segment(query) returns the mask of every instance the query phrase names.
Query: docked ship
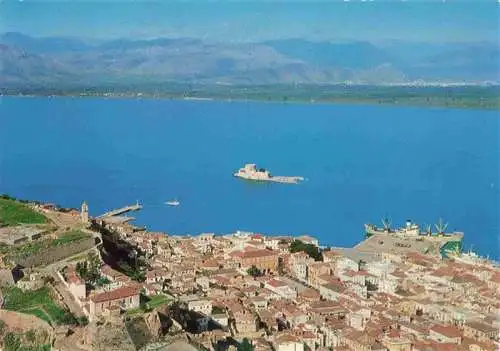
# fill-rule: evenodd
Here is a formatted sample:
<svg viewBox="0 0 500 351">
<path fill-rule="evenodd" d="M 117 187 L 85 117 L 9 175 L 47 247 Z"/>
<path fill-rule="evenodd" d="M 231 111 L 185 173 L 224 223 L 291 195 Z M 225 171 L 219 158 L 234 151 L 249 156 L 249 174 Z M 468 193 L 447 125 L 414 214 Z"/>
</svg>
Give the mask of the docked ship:
<svg viewBox="0 0 500 351">
<path fill-rule="evenodd" d="M 382 220 L 382 227 L 378 227 L 373 224 L 365 224 L 365 234 L 367 238 L 373 235 L 381 234 L 385 235 L 390 234 L 401 236 L 410 236 L 414 237 L 420 235 L 420 227 L 418 224 L 414 223 L 410 220 L 407 220 L 405 226 L 400 228 L 394 229 L 391 228 L 391 221 L 387 218 Z"/>
<path fill-rule="evenodd" d="M 407 219 L 405 226 L 395 229 L 391 228 L 391 222 L 387 219 L 382 219 L 382 227 L 378 227 L 373 224 L 365 224 L 365 235 L 368 242 L 373 235 L 380 239 L 379 244 L 383 243 L 386 241 L 393 242 L 397 240 L 396 246 L 415 247 L 424 245 L 425 246 L 435 247 L 441 257 L 447 257 L 460 255 L 462 251 L 463 233 L 459 232 L 446 233 L 448 225 L 441 219 L 435 224 L 436 232 L 432 233 L 432 225 L 425 226 L 425 230 L 422 231 L 419 225 Z M 383 236 L 394 238 L 391 240 L 384 240 Z"/>
<path fill-rule="evenodd" d="M 293 176 L 273 176 L 267 169 L 261 168 L 257 168 L 256 164 L 247 164 L 242 168 L 241 168 L 233 174 L 233 176 L 244 179 L 248 180 L 259 181 L 263 181 L 283 183 L 296 184 L 305 179 L 303 177 Z"/>
</svg>

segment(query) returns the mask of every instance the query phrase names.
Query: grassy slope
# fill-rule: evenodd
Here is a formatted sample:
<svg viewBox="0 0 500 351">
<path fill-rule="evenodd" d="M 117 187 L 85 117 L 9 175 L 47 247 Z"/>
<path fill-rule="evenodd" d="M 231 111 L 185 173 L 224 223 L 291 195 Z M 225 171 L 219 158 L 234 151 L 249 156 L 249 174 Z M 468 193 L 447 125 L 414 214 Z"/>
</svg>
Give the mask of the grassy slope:
<svg viewBox="0 0 500 351">
<path fill-rule="evenodd" d="M 5 309 L 33 315 L 49 323 L 64 324 L 64 320 L 67 312 L 62 309 L 51 299 L 48 289 L 44 287 L 37 290 L 24 292 L 20 289 L 15 287 L 5 287 L 1 289 L 5 299 L 4 308 Z"/>
<path fill-rule="evenodd" d="M 0 223 L 8 225 L 31 224 L 43 224 L 48 222 L 47 218 L 41 214 L 33 210 L 27 206 L 21 203 L 12 200 L 4 199 L 0 199 Z"/>
</svg>

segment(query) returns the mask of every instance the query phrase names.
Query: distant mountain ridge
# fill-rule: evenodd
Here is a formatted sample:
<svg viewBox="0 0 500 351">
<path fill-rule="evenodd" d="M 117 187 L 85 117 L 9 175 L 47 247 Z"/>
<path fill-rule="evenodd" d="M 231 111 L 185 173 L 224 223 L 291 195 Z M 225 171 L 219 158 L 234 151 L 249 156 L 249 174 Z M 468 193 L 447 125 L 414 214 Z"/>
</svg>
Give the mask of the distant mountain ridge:
<svg viewBox="0 0 500 351">
<path fill-rule="evenodd" d="M 385 45 L 375 45 L 369 42 L 316 42 L 300 39 L 275 40 L 256 43 L 212 43 L 192 38 L 160 38 L 149 40 L 134 40 L 126 39 L 93 41 L 76 38 L 51 37 L 45 38 L 36 38 L 19 33 L 9 32 L 0 36 L 0 83 L 5 86 L 20 84 L 57 84 L 63 82 L 98 84 L 112 82 L 116 80 L 140 82 L 191 82 L 205 84 L 323 84 L 351 83 L 356 84 L 402 84 L 418 80 L 434 82 L 500 82 L 499 64 L 500 52 L 498 43 L 460 44 L 392 43 Z"/>
</svg>

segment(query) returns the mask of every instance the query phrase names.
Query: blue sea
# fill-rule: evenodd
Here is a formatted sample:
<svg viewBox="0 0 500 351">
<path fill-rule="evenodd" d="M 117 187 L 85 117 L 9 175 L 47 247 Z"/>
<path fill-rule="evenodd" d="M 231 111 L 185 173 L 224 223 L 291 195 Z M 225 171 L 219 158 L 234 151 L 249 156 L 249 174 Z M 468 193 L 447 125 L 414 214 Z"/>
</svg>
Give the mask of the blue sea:
<svg viewBox="0 0 500 351">
<path fill-rule="evenodd" d="M 172 234 L 196 234 L 202 232 L 228 233 L 241 230 L 270 234 L 308 234 L 318 237 L 323 245 L 352 246 L 363 238 L 363 224 L 367 222 L 379 223 L 382 217 L 389 216 L 395 225 L 402 225 L 407 218 L 422 224 L 437 222 L 440 217 L 449 223 L 449 229 L 465 232 L 465 247 L 496 258 L 500 258 L 499 237 L 499 115 L 493 111 L 411 107 L 243 102 L 84 98 L 36 98 L 2 97 L 0 107 L 0 192 L 23 198 L 54 202 L 66 207 L 79 207 L 83 200 L 88 201 L 92 216 L 139 200 L 144 206 L 143 210 L 135 214 L 137 224 Z M 277 175 L 298 175 L 308 179 L 300 185 L 250 183 L 233 177 L 231 173 L 246 163 L 256 163 Z M 176 198 L 182 203 L 177 207 L 167 207 L 164 202 Z"/>
</svg>

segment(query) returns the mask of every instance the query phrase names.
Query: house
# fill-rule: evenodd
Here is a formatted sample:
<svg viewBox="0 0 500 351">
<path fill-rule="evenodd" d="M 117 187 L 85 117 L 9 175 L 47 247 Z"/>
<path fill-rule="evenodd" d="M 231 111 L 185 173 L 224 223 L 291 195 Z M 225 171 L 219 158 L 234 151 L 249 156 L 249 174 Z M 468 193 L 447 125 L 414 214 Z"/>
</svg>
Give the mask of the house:
<svg viewBox="0 0 500 351">
<path fill-rule="evenodd" d="M 240 268 L 247 269 L 254 266 L 264 273 L 272 273 L 277 271 L 278 267 L 278 262 L 279 258 L 277 253 L 271 250 L 265 249 L 255 249 L 251 250 L 247 250 L 234 252 L 232 255 L 233 259 L 237 262 Z"/>
<path fill-rule="evenodd" d="M 217 313 L 211 315 L 211 320 L 218 325 L 223 328 L 226 328 L 228 325 L 228 318 L 227 314 L 223 313 Z"/>
<path fill-rule="evenodd" d="M 265 283 L 265 287 L 270 290 L 274 292 L 284 299 L 289 299 L 294 300 L 297 296 L 297 292 L 293 289 L 286 283 L 280 280 L 274 279 L 272 279 Z"/>
<path fill-rule="evenodd" d="M 323 261 L 329 263 L 336 263 L 342 256 L 343 255 L 339 252 L 334 250 L 326 250 L 328 251 L 323 251 L 322 256 L 323 254 Z"/>
<path fill-rule="evenodd" d="M 256 311 L 263 310 L 267 309 L 268 305 L 268 300 L 261 296 L 256 296 L 251 298 L 250 299 L 251 303 L 253 307 Z"/>
<path fill-rule="evenodd" d="M 319 246 L 319 240 L 311 236 L 307 235 L 303 235 L 298 237 L 297 236 L 297 241 L 298 240 L 306 244 L 308 244 L 313 245 L 317 247 Z"/>
<path fill-rule="evenodd" d="M 91 296 L 89 303 L 90 311 L 90 319 L 96 316 L 102 315 L 104 313 L 112 307 L 118 307 L 122 309 L 130 309 L 139 307 L 140 299 L 139 287 L 134 285 L 128 285 L 113 290 L 100 293 Z"/>
<path fill-rule="evenodd" d="M 412 351 L 412 343 L 410 338 L 404 336 L 398 331 L 393 330 L 385 334 L 382 340 L 382 344 L 386 347 L 388 351 Z"/>
<path fill-rule="evenodd" d="M 194 299 L 196 300 L 191 300 L 187 302 L 187 309 L 202 313 L 206 315 L 210 315 L 212 310 L 212 303 L 210 300 L 202 299 Z"/>
<path fill-rule="evenodd" d="M 462 337 L 462 332 L 458 329 L 454 327 L 450 326 L 439 325 L 435 325 L 430 328 L 429 334 L 429 338 L 440 343 L 447 343 L 460 344 Z"/>
<path fill-rule="evenodd" d="M 324 336 L 324 347 L 337 347 L 341 345 L 341 339 L 342 333 L 346 326 L 344 322 L 340 320 L 333 319 L 331 320 L 327 320 L 322 327 L 322 331 Z"/>
<path fill-rule="evenodd" d="M 277 335 L 274 339 L 273 343 L 275 351 L 304 351 L 304 344 L 298 337 L 291 334 L 286 333 L 282 333 Z"/>
<path fill-rule="evenodd" d="M 253 340 L 252 344 L 253 348 L 253 350 L 258 351 L 273 351 L 272 345 L 267 341 L 266 342 L 265 338 L 259 338 L 254 340 Z"/>
<path fill-rule="evenodd" d="M 341 281 L 345 281 L 352 282 L 359 285 L 366 285 L 366 276 L 369 274 L 365 271 L 358 271 L 350 270 L 350 269 L 339 273 L 338 275 Z"/>
<path fill-rule="evenodd" d="M 209 278 L 206 276 L 197 276 L 195 279 L 196 284 L 204 291 L 206 292 L 207 291 L 210 289 L 210 278 Z"/>
<path fill-rule="evenodd" d="M 325 317 L 327 316 L 339 318 L 345 317 L 347 313 L 345 308 L 339 304 L 331 301 L 320 301 L 314 302 L 309 304 L 308 313 L 314 314 Z"/>
<path fill-rule="evenodd" d="M 346 290 L 347 289 L 345 285 L 340 282 L 333 282 L 327 284 L 321 285 L 319 290 L 321 295 L 324 299 L 333 301 L 337 301 Z"/>
<path fill-rule="evenodd" d="M 303 301 L 308 302 L 312 302 L 321 300 L 320 299 L 320 294 L 317 290 L 310 288 L 306 288 L 304 289 L 298 293 L 298 298 Z"/>
<path fill-rule="evenodd" d="M 217 260 L 213 259 L 209 259 L 203 261 L 200 267 L 202 271 L 210 271 L 214 272 L 219 270 L 221 267 L 221 266 Z"/>
<path fill-rule="evenodd" d="M 316 289 L 319 289 L 320 285 L 320 277 L 324 275 L 329 275 L 331 270 L 329 265 L 328 263 L 320 262 L 314 262 L 309 264 L 308 263 L 308 268 L 307 281 L 310 286 Z"/>
<path fill-rule="evenodd" d="M 166 279 L 170 277 L 170 275 L 166 270 L 160 269 L 152 269 L 154 270 L 147 271 L 146 274 L 146 283 L 148 284 L 159 283 L 165 281 Z"/>
<path fill-rule="evenodd" d="M 202 333 L 208 330 L 211 318 L 203 313 L 192 310 L 188 310 L 184 308 L 175 308 L 175 311 L 173 317 L 186 331 L 193 333 Z"/>
<path fill-rule="evenodd" d="M 498 338 L 500 334 L 500 330 L 489 324 L 483 322 L 475 321 L 467 321 L 463 326 L 463 330 L 464 336 L 482 342 L 486 342 Z"/>
<path fill-rule="evenodd" d="M 258 329 L 258 320 L 256 316 L 252 313 L 248 311 L 244 310 L 244 312 L 237 315 L 237 317 L 235 316 L 236 322 L 235 320 L 235 325 L 237 330 L 239 334 L 253 333 L 257 331 Z"/>
<path fill-rule="evenodd" d="M 116 270 L 115 270 L 108 265 L 103 265 L 101 268 L 101 276 L 107 279 L 111 282 L 111 286 L 109 287 L 116 288 L 128 283 L 132 280 L 129 277 L 122 273 Z"/>
<path fill-rule="evenodd" d="M 291 327 L 294 327 L 300 324 L 302 324 L 306 323 L 309 319 L 309 317 L 306 312 L 299 309 L 296 305 L 289 303 L 281 308 L 281 314 L 284 319 L 289 323 Z"/>
<path fill-rule="evenodd" d="M 308 265 L 314 262 L 314 261 L 307 253 L 303 252 L 297 252 L 291 254 L 289 258 L 289 264 L 290 270 L 293 276 L 299 280 L 307 283 L 307 271 Z"/>
<path fill-rule="evenodd" d="M 264 242 L 265 246 L 273 250 L 277 250 L 279 249 L 279 245 L 282 239 L 279 237 L 275 237 L 269 236 L 271 237 L 266 237 L 264 238 Z"/>
<path fill-rule="evenodd" d="M 360 351 L 386 351 L 385 347 L 377 342 L 375 337 L 372 336 L 365 332 L 355 330 L 351 329 L 346 331 L 342 338 L 345 344 L 353 350 Z"/>
<path fill-rule="evenodd" d="M 85 281 L 82 279 L 80 277 L 75 270 L 75 266 L 71 265 L 66 268 L 66 280 L 68 285 L 68 289 L 73 296 L 74 296 L 76 301 L 81 304 L 86 297 L 86 288 Z"/>
<path fill-rule="evenodd" d="M 150 295 L 159 295 L 163 293 L 163 289 L 162 285 L 157 283 L 152 283 L 154 284 L 143 284 L 143 287 L 145 294 Z"/>
</svg>

